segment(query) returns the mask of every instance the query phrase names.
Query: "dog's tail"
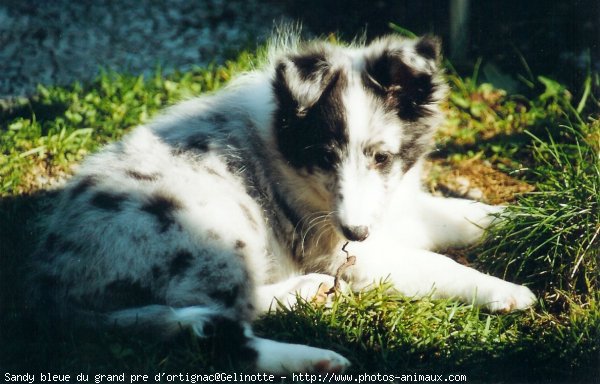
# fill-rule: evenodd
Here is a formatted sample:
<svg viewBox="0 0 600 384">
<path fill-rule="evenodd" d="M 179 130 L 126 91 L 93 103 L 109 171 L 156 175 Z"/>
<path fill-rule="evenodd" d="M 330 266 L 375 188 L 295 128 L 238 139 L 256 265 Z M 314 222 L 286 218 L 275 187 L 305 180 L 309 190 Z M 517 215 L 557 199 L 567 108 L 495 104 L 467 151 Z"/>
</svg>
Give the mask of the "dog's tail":
<svg viewBox="0 0 600 384">
<path fill-rule="evenodd" d="M 89 318 L 98 325 L 109 326 L 114 326 L 126 328 L 134 328 L 140 330 L 158 331 L 166 337 L 172 336 L 183 329 L 192 329 L 195 334 L 200 337 L 212 336 L 210 330 L 215 323 L 222 323 L 226 317 L 223 310 L 217 307 L 199 306 L 194 306 L 179 308 L 175 308 L 164 305 L 150 305 L 148 306 L 120 310 L 101 315 L 86 313 L 79 313 L 82 315 Z"/>
</svg>

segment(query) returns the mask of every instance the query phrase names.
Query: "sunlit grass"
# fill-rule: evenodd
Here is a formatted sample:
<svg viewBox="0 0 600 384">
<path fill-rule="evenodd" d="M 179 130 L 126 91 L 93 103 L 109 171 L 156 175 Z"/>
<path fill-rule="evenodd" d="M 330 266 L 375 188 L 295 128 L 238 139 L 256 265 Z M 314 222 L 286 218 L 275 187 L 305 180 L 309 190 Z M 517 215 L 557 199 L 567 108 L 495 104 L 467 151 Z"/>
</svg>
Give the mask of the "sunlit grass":
<svg viewBox="0 0 600 384">
<path fill-rule="evenodd" d="M 159 68 L 152 78 L 105 72 L 93 83 L 85 85 L 75 84 L 70 87 L 39 87 L 36 95 L 29 99 L 13 102 L 11 106 L 0 110 L 0 153 L 0 196 L 31 192 L 48 183 L 51 178 L 68 174 L 73 163 L 79 161 L 88 153 L 107 143 L 118 139 L 126 132 L 135 126 L 146 121 L 161 109 L 192 96 L 218 89 L 236 73 L 249 69 L 253 63 L 250 54 L 242 54 L 237 61 L 183 73 L 178 73 L 164 77 Z"/>
</svg>

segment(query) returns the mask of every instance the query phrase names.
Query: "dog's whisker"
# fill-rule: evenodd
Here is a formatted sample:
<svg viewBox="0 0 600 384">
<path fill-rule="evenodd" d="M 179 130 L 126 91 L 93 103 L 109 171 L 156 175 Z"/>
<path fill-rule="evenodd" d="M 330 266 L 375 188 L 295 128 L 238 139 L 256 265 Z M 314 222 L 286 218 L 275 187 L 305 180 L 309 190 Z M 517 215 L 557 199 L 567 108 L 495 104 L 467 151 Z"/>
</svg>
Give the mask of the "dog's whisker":
<svg viewBox="0 0 600 384">
<path fill-rule="evenodd" d="M 327 215 L 321 215 L 311 221 L 312 223 L 307 229 L 302 232 L 302 248 L 303 254 L 304 256 L 306 240 L 312 228 L 318 227 L 318 226 L 322 221 L 326 220 Z"/>
<path fill-rule="evenodd" d="M 296 238 L 296 234 L 299 232 L 301 239 L 303 238 L 305 231 L 306 233 L 305 226 L 310 225 L 313 221 L 319 219 L 318 218 L 329 211 L 318 211 L 316 212 L 312 212 L 304 215 L 296 224 L 293 231 L 292 236 L 292 244 L 294 244 Z M 304 256 L 304 247 L 302 250 Z M 307 222 L 308 220 L 311 220 L 307 223 Z M 300 228 L 298 232 L 298 227 Z M 303 239 L 302 242 L 303 243 Z"/>
<path fill-rule="evenodd" d="M 320 225 L 325 224 L 323 223 L 327 224 L 329 217 L 331 216 L 331 212 L 327 211 L 321 211 L 325 213 L 320 215 L 319 216 L 312 219 L 311 221 L 311 225 L 303 231 L 302 236 L 303 247 L 306 242 L 306 240 L 313 228 L 317 228 L 316 232 L 318 233 L 319 231 L 318 229 Z"/>
<path fill-rule="evenodd" d="M 315 247 L 318 247 L 319 243 L 321 239 L 326 233 L 335 231 L 335 229 L 331 223 L 325 223 L 324 228 L 321 230 L 319 235 L 315 243 Z"/>
</svg>

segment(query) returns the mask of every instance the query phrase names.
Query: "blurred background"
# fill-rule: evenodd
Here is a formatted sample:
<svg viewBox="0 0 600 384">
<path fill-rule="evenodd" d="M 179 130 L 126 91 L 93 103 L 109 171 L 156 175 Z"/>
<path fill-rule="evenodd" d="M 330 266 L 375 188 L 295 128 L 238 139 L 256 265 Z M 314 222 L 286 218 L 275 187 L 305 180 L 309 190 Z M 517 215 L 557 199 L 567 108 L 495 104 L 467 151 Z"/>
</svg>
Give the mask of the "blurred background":
<svg viewBox="0 0 600 384">
<path fill-rule="evenodd" d="M 301 21 L 308 36 L 318 36 L 336 33 L 346 39 L 363 34 L 370 38 L 391 32 L 390 23 L 417 34 L 432 33 L 443 37 L 445 55 L 460 74 L 470 75 L 477 60 L 481 61 L 479 78 L 516 92 L 538 75 L 551 76 L 564 83 L 576 93 L 582 78 L 591 70 L 600 70 L 600 0 L 510 0 L 496 1 L 440 0 L 397 1 L 389 0 L 264 0 L 122 0 L 118 1 L 102 0 L 0 0 L 0 99 L 31 95 L 37 83 L 63 85 L 76 81 L 84 82 L 96 77 L 100 68 L 132 73 L 154 73 L 158 65 L 166 72 L 223 62 L 243 49 L 253 49 L 267 39 L 276 23 Z"/>
</svg>

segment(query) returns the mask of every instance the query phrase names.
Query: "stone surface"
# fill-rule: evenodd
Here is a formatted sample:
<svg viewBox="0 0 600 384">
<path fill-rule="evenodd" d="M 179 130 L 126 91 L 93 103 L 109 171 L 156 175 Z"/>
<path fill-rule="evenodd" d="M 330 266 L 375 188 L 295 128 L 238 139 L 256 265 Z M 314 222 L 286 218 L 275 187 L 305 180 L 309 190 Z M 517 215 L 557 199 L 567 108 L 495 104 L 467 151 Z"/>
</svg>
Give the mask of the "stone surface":
<svg viewBox="0 0 600 384">
<path fill-rule="evenodd" d="M 65 0 L 5 0 L 0 2 L 0 99 L 32 95 L 37 84 L 54 85 L 66 85 L 76 81 L 84 82 L 93 79 L 102 68 L 137 74 L 151 74 L 160 65 L 165 72 L 188 69 L 194 66 L 223 61 L 227 56 L 243 47 L 253 47 L 265 41 L 273 29 L 274 22 L 281 22 L 283 13 L 275 1 L 266 3 L 256 0 L 118 0 L 77 1 Z"/>
</svg>

